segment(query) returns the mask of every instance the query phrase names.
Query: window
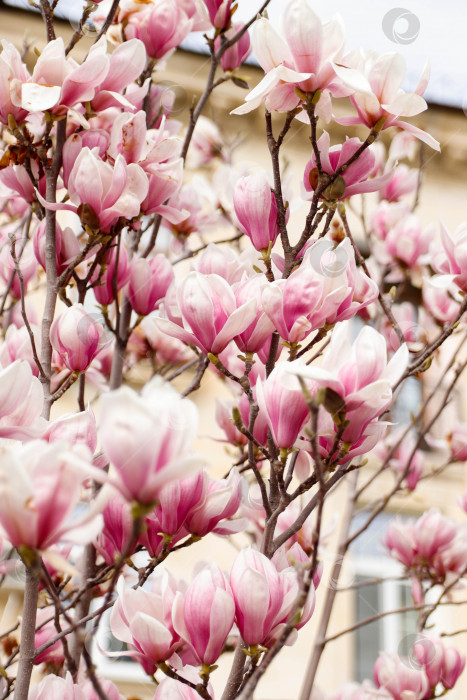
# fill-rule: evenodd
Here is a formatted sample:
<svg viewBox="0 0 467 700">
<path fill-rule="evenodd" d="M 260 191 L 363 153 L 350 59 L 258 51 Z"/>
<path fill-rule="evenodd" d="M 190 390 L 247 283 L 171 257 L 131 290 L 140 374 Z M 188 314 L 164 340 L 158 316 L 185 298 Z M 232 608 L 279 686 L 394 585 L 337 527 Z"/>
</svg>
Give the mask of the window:
<svg viewBox="0 0 467 700">
<path fill-rule="evenodd" d="M 393 515 L 383 513 L 375 519 L 368 529 L 354 542 L 351 549 L 354 572 L 354 623 L 363 621 L 381 613 L 411 606 L 413 604 L 409 580 L 399 580 L 404 569 L 387 555 L 383 543 L 384 534 Z M 359 628 L 353 633 L 354 661 L 354 679 L 360 682 L 367 678 L 372 678 L 373 666 L 381 650 L 405 656 L 410 652 L 416 630 L 417 611 L 409 611 L 404 613 L 387 615 Z M 355 530 L 362 526 L 368 514 L 363 514 L 354 518 Z M 367 582 L 373 582 L 368 585 L 361 585 Z"/>
</svg>

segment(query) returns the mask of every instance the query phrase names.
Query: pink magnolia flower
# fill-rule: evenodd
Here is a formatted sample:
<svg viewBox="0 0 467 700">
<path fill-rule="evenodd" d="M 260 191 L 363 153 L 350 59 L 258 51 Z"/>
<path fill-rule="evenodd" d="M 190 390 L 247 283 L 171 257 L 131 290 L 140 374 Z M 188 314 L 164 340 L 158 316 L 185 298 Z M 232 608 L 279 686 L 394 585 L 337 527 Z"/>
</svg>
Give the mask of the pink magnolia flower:
<svg viewBox="0 0 467 700">
<path fill-rule="evenodd" d="M 93 289 L 96 300 L 99 304 L 106 306 L 112 303 L 115 299 L 115 293 L 124 287 L 129 278 L 130 271 L 126 249 L 122 244 L 119 248 L 115 246 L 109 249 L 105 254 L 101 265 L 98 265 L 94 274 L 91 279 L 94 284 Z"/>
<path fill-rule="evenodd" d="M 225 248 L 211 242 L 200 254 L 197 258 L 194 268 L 196 271 L 204 275 L 215 274 L 223 278 L 231 285 L 241 280 L 247 271 L 247 266 L 242 260 L 236 251 L 231 248 Z"/>
<path fill-rule="evenodd" d="M 56 263 L 58 276 L 65 271 L 68 265 L 80 252 L 80 244 L 73 230 L 67 226 L 64 230 L 56 221 Z M 46 270 L 45 253 L 46 238 L 45 229 L 45 219 L 42 220 L 34 233 L 33 244 L 34 253 L 37 260 L 43 269 Z"/>
<path fill-rule="evenodd" d="M 56 636 L 57 632 L 54 617 L 54 610 L 50 607 L 37 609 L 36 620 L 36 627 L 38 627 L 35 634 L 35 648 L 37 649 L 44 644 Z M 56 667 L 62 666 L 65 660 L 62 641 L 58 640 L 42 652 L 36 655 L 33 664 L 38 665 L 42 663 L 48 663 Z M 65 622 L 61 619 L 62 624 Z"/>
<path fill-rule="evenodd" d="M 103 449 L 116 470 L 114 481 L 116 486 L 127 500 L 147 504 L 155 502 L 162 487 L 171 480 L 177 479 L 202 466 L 201 458 L 191 453 L 190 448 L 196 434 L 198 420 L 197 409 L 190 400 L 181 398 L 179 394 L 158 376 L 145 386 L 141 395 L 127 387 L 123 387 L 102 397 L 101 438 Z"/>
<path fill-rule="evenodd" d="M 235 620 L 243 640 L 250 646 L 259 644 L 268 647 L 272 645 L 281 632 L 292 610 L 299 591 L 299 586 L 295 570 L 289 568 L 279 573 L 274 564 L 262 554 L 250 548 L 242 550 L 236 558 L 231 570 L 230 583 L 235 603 Z M 314 589 L 312 588 L 296 629 L 304 625 L 312 615 L 314 604 Z"/>
<path fill-rule="evenodd" d="M 405 700 L 410 692 L 410 697 L 414 700 L 423 700 L 429 688 L 427 677 L 423 671 L 411 668 L 401 660 L 397 655 L 381 652 L 379 657 L 375 664 L 373 674 L 377 687 L 382 687 L 390 692 L 394 700 Z"/>
<path fill-rule="evenodd" d="M 91 478 L 101 481 L 105 478 L 101 471 L 90 466 L 91 454 L 82 446 L 70 446 L 62 442 L 50 444 L 43 441 L 32 441 L 23 446 L 5 450 L 0 461 L 0 489 L 2 501 L 0 524 L 5 535 L 13 546 L 44 550 L 64 539 L 84 543 L 91 540 L 103 524 L 99 513 L 103 505 L 97 498 L 84 516 L 71 520 L 73 512 L 81 497 L 81 489 L 84 481 Z"/>
<path fill-rule="evenodd" d="M 447 689 L 453 688 L 464 668 L 465 664 L 465 658 L 453 647 L 447 647 L 442 640 L 434 635 L 425 635 L 415 642 L 413 649 L 413 653 L 420 664 L 424 669 L 426 675 L 431 689 L 435 689 L 439 682 Z"/>
<path fill-rule="evenodd" d="M 167 571 L 158 569 L 152 577 L 153 587 L 151 591 L 140 588 L 135 590 L 124 586 L 121 581 L 118 587 L 118 597 L 112 609 L 110 620 L 110 628 L 115 637 L 128 645 L 132 656 L 142 664 L 146 671 L 152 675 L 155 671 L 158 662 L 167 660 L 184 645 L 174 626 L 174 602 L 178 587 L 176 582 Z"/>
<path fill-rule="evenodd" d="M 369 178 L 373 173 L 375 162 L 375 154 L 367 147 L 356 160 L 343 170 L 339 176 L 322 191 L 320 199 L 331 202 L 346 199 L 352 195 L 377 191 L 389 182 L 392 176 L 392 172 L 387 173 L 380 177 Z M 345 143 L 330 147 L 330 136 L 325 130 L 317 142 L 320 155 L 322 171 L 332 177 L 336 171 L 355 155 L 363 143 L 357 138 L 347 138 Z M 303 181 L 306 192 L 314 193 L 318 183 L 318 169 L 314 152 L 305 169 Z"/>
<path fill-rule="evenodd" d="M 425 110 L 428 106 L 422 96 L 429 79 L 429 68 L 427 64 L 413 93 L 406 93 L 400 88 L 405 76 L 406 68 L 404 58 L 398 53 L 388 53 L 380 56 L 373 52 L 365 52 L 360 50 L 346 55 L 342 60 L 333 62 L 333 67 L 339 79 L 354 92 L 349 98 L 357 110 L 358 116 L 341 117 L 336 120 L 340 123 L 347 125 L 364 124 L 370 128 L 386 129 L 394 125 L 407 131 L 436 150 L 440 150 L 439 143 L 424 131 L 405 121 L 400 117 L 412 117 Z"/>
<path fill-rule="evenodd" d="M 450 275 L 455 284 L 463 291 L 467 291 L 467 224 L 462 224 L 458 229 L 454 239 L 442 223 L 441 226 L 441 238 L 443 250 L 439 250 L 434 244 L 431 251 L 434 269 L 444 275 Z"/>
<path fill-rule="evenodd" d="M 246 31 L 238 41 L 224 52 L 221 58 L 221 67 L 224 72 L 233 71 L 241 66 L 251 53 L 251 45 L 248 31 Z M 233 23 L 231 27 L 224 32 L 224 36 L 228 40 L 232 39 L 244 26 L 240 23 Z M 220 36 L 215 39 L 215 48 L 217 52 L 221 45 L 221 40 Z"/>
<path fill-rule="evenodd" d="M 105 37 L 91 47 L 86 58 L 81 65 L 66 55 L 63 39 L 59 37 L 46 45 L 36 62 L 30 81 L 23 83 L 21 90 L 21 107 L 30 112 L 40 112 L 46 110 L 61 114 L 67 107 L 71 108 L 82 102 L 86 102 L 93 99 L 97 87 L 101 84 L 109 69 L 109 57 L 106 52 L 106 41 Z"/>
<path fill-rule="evenodd" d="M 124 107 L 132 109 L 132 103 L 128 101 L 128 95 L 123 96 L 122 92 L 141 75 L 146 65 L 147 57 L 144 44 L 137 39 L 128 38 L 124 43 L 116 47 L 109 58 L 109 68 L 101 83 L 96 88 L 94 97 L 91 102 L 92 109 L 96 112 L 102 111 L 110 106 Z"/>
<path fill-rule="evenodd" d="M 372 213 L 369 218 L 371 232 L 379 239 L 384 240 L 387 236 L 389 231 L 401 220 L 410 213 L 410 208 L 406 202 L 390 202 L 382 201 Z"/>
<path fill-rule="evenodd" d="M 248 327 L 233 339 L 242 353 L 254 353 L 259 351 L 265 344 L 275 329 L 272 321 L 262 309 L 261 304 L 262 291 L 267 283 L 265 279 L 262 275 L 258 275 L 248 278 L 245 275 L 241 282 L 235 286 L 235 296 L 238 308 L 252 299 L 256 299 L 257 305 L 257 313 L 256 317 Z"/>
<path fill-rule="evenodd" d="M 21 286 L 20 279 L 16 270 L 16 264 L 13 258 L 9 242 L 1 248 L 0 257 L 0 278 L 6 285 L 10 285 L 10 294 L 14 299 L 21 300 Z M 32 252 L 32 246 L 30 242 L 25 243 L 22 254 L 20 255 L 22 245 L 18 242 L 15 246 L 15 256 L 20 259 L 18 263 L 23 279 L 23 285 L 24 291 L 26 294 L 29 283 L 33 280 L 37 272 L 37 262 Z"/>
<path fill-rule="evenodd" d="M 281 337 L 289 343 L 299 343 L 311 333 L 326 325 L 349 319 L 377 299 L 378 292 L 377 285 L 368 277 L 357 269 L 354 252 L 351 247 L 350 241 L 346 239 L 336 246 L 329 239 L 320 239 L 311 245 L 306 252 L 301 266 L 286 279 L 277 280 L 265 287 L 262 296 L 263 308 L 274 324 Z"/>
<path fill-rule="evenodd" d="M 117 687 L 112 681 L 99 678 L 100 685 L 108 700 L 125 700 L 125 696 L 121 695 Z M 83 694 L 84 700 L 99 700 L 99 696 L 93 685 L 91 679 L 78 684 L 79 687 Z"/>
<path fill-rule="evenodd" d="M 22 360 L 27 361 L 33 373 L 36 378 L 39 374 L 39 368 L 34 358 L 28 329 L 24 326 L 18 328 L 11 324 L 7 329 L 4 342 L 0 349 L 0 362 L 1 366 L 6 367 L 17 360 Z M 29 324 L 35 340 L 36 348 L 40 346 L 40 329 L 35 324 Z"/>
<path fill-rule="evenodd" d="M 48 203 L 38 192 L 38 197 L 43 206 L 52 210 L 68 210 L 79 214 L 94 228 L 100 228 L 103 232 L 108 232 L 120 217 L 130 220 L 136 217 L 140 214 L 142 204 L 148 193 L 149 186 L 148 179 L 143 170 L 136 163 L 127 165 L 123 157 L 119 154 L 113 166 L 99 158 L 95 150 L 84 147 L 77 157 L 71 170 L 68 181 L 68 190 L 72 204 Z"/>
<path fill-rule="evenodd" d="M 393 304 L 391 310 L 403 335 L 403 338 L 411 352 L 418 352 L 423 348 L 426 338 L 426 332 L 417 314 L 417 308 L 410 302 L 403 302 L 400 304 Z M 389 350 L 394 351 L 400 346 L 400 340 L 395 330 L 387 318 L 383 318 L 381 331 L 386 338 Z"/>
<path fill-rule="evenodd" d="M 303 93 L 314 94 L 318 91 L 322 91 L 317 107 L 317 113 L 328 121 L 331 116 L 330 94 L 339 97 L 349 94 L 349 90 L 345 88 L 333 70 L 332 61 L 340 61 L 344 43 L 344 34 L 341 19 L 336 17 L 324 24 L 314 12 L 307 0 L 293 0 L 286 8 L 283 20 L 283 30 L 285 41 L 276 31 L 268 20 L 261 18 L 253 25 L 252 34 L 253 52 L 266 74 L 264 78 L 245 98 L 245 104 L 235 110 L 235 114 L 244 114 L 256 108 L 263 102 L 269 111 L 290 111 L 304 104 L 302 97 L 296 88 Z"/>
<path fill-rule="evenodd" d="M 27 116 L 28 112 L 21 107 L 21 96 L 20 98 L 21 85 L 29 80 L 30 76 L 25 64 L 23 62 L 20 54 L 14 46 L 5 40 L 2 40 L 2 51 L 0 55 L 0 121 L 3 125 L 8 126 L 8 119 L 10 114 L 18 125 L 23 122 Z"/>
<path fill-rule="evenodd" d="M 42 437 L 49 442 L 56 442 L 61 440 L 74 445 L 79 444 L 87 446 L 92 454 L 95 452 L 97 444 L 97 430 L 95 416 L 91 408 L 89 406 L 87 410 L 77 413 L 67 413 L 52 421 L 48 425 Z"/>
<path fill-rule="evenodd" d="M 34 186 L 24 165 L 9 165 L 0 171 L 0 182 L 3 186 L 2 190 L 2 194 L 8 192 L 12 195 L 14 193 L 20 196 L 26 202 L 30 204 L 34 201 Z M 39 182 L 39 188 L 43 190 L 43 180 Z M 34 171 L 34 161 L 32 167 L 33 174 L 36 175 Z"/>
<path fill-rule="evenodd" d="M 151 58 L 160 59 L 168 57 L 192 30 L 193 20 L 188 18 L 181 6 L 171 0 L 155 0 L 146 6 L 139 12 L 134 12 L 129 15 L 128 20 L 125 24 L 124 33 L 125 40 L 135 38 L 140 39 L 144 44 L 147 54 Z"/>
<path fill-rule="evenodd" d="M 182 185 L 183 175 L 183 160 L 180 158 L 173 161 L 162 163 L 157 165 L 157 172 L 151 171 L 148 175 L 148 184 L 147 195 L 141 205 L 141 209 L 146 215 L 155 214 L 159 214 L 163 216 L 168 220 L 175 223 L 182 221 L 187 215 L 186 210 L 181 211 L 164 202 L 176 194 Z"/>
<path fill-rule="evenodd" d="M 395 260 L 410 268 L 420 265 L 420 257 L 428 252 L 434 233 L 433 228 L 429 226 L 423 229 L 419 217 L 413 214 L 402 219 L 395 227 L 390 229 L 385 240 L 385 249 L 389 256 Z"/>
<path fill-rule="evenodd" d="M 252 299 L 240 305 L 237 304 L 233 290 L 225 280 L 217 275 L 203 275 L 197 272 L 190 272 L 176 288 L 176 296 L 181 320 L 183 325 L 179 325 L 167 319 L 158 318 L 157 322 L 162 331 L 188 344 L 193 344 L 200 348 L 203 352 L 217 354 L 223 350 L 233 338 L 247 329 L 256 317 L 256 300 Z"/>
<path fill-rule="evenodd" d="M 192 170 L 208 164 L 215 158 L 219 158 L 225 162 L 229 162 L 228 151 L 225 141 L 217 125 L 211 120 L 201 115 L 197 121 L 190 147 L 188 154 L 187 164 Z"/>
<path fill-rule="evenodd" d="M 395 447 L 402 437 L 405 427 L 403 427 L 398 430 L 392 431 L 384 442 L 377 445 L 373 452 L 384 462 L 391 450 L 392 456 L 388 463 L 388 467 L 392 469 L 399 474 L 406 472 L 405 484 L 409 490 L 414 490 L 418 482 L 423 473 L 425 460 L 422 452 L 418 449 L 414 450 L 416 443 L 415 436 L 410 432 L 405 436 L 397 447 Z M 410 459 L 413 452 L 412 460 Z"/>
<path fill-rule="evenodd" d="M 467 530 L 461 526 L 457 526 L 455 522 L 441 515 L 437 509 L 431 509 L 416 521 L 402 523 L 395 520 L 389 526 L 386 534 L 385 543 L 392 555 L 412 571 L 417 578 L 442 582 L 448 578 L 463 572 L 467 562 Z"/>
<path fill-rule="evenodd" d="M 266 421 L 274 441 L 277 446 L 284 449 L 292 448 L 304 424 L 309 418 L 309 410 L 298 381 L 288 374 L 286 362 L 277 365 L 265 381 L 258 379 L 256 383 L 257 400 L 260 410 Z"/>
<path fill-rule="evenodd" d="M 216 411 L 215 416 L 217 424 L 224 432 L 229 443 L 239 446 L 242 445 L 246 445 L 248 441 L 245 435 L 242 434 L 235 426 L 232 419 L 232 410 L 236 403 L 235 401 L 221 401 L 220 399 L 216 399 Z M 249 405 L 248 410 L 247 417 L 249 414 Z"/>
<path fill-rule="evenodd" d="M 289 364 L 287 370 L 315 383 L 315 387 L 329 388 L 342 399 L 343 403 L 337 410 L 345 413 L 346 418 L 349 422 L 342 435 L 343 440 L 352 444 L 359 440 L 365 427 L 382 413 L 392 401 L 392 386 L 402 375 L 406 368 L 408 360 L 408 350 L 406 344 L 402 345 L 388 363 L 386 341 L 382 335 L 369 326 L 362 329 L 349 348 L 348 324 L 339 324 L 333 332 L 330 344 L 321 367 L 305 366 L 298 361 Z"/>
<path fill-rule="evenodd" d="M 153 700 L 198 700 L 199 696 L 198 692 L 187 685 L 181 682 L 165 677 L 159 685 L 154 696 Z M 182 677 L 196 684 L 200 683 L 199 669 L 192 666 L 185 665 L 178 673 Z M 214 698 L 214 693 L 209 682 L 207 689 L 211 698 Z"/>
<path fill-rule="evenodd" d="M 215 663 L 219 657 L 233 625 L 235 614 L 235 606 L 230 587 L 225 576 L 216 564 L 212 564 L 203 569 L 193 580 L 184 594 L 177 592 L 174 603 L 174 627 L 182 638 L 189 643 L 200 663 L 211 665 Z"/>
<path fill-rule="evenodd" d="M 397 202 L 405 195 L 413 192 L 417 189 L 418 173 L 415 168 L 410 168 L 404 164 L 398 164 L 391 173 L 391 177 L 387 183 L 380 189 L 379 194 L 380 199 L 390 202 Z"/>
<path fill-rule="evenodd" d="M 71 371 L 85 371 L 98 354 L 100 349 L 106 341 L 105 334 L 103 327 L 87 314 L 82 304 L 77 304 L 68 308 L 54 319 L 50 331 L 50 340 L 53 347 Z"/>
<path fill-rule="evenodd" d="M 229 26 L 231 17 L 232 9 L 231 11 L 232 0 L 204 0 L 204 3 L 208 11 L 210 20 L 213 26 L 217 29 L 225 29 Z"/>
<path fill-rule="evenodd" d="M 43 391 L 39 380 L 33 374 L 28 362 L 21 360 L 17 360 L 0 371 L 0 437 L 21 440 L 26 440 L 39 437 L 43 433 L 46 426 L 45 420 L 41 418 L 41 414 L 43 406 Z"/>
<path fill-rule="evenodd" d="M 269 246 L 274 244 L 279 234 L 277 207 L 275 197 L 271 189 L 266 173 L 260 172 L 253 175 L 242 177 L 235 185 L 233 196 L 234 208 L 238 226 L 243 233 L 249 237 L 256 250 L 267 250 Z"/>
<path fill-rule="evenodd" d="M 168 289 L 174 278 L 174 272 L 172 266 L 164 254 L 158 254 L 153 257 L 148 259 L 142 258 L 134 258 L 131 263 L 129 275 L 127 294 L 130 303 L 134 311 L 140 315 L 145 316 L 155 310 L 165 296 Z"/>
<path fill-rule="evenodd" d="M 208 486 L 209 479 L 205 471 L 199 471 L 198 473 L 180 480 L 170 482 L 161 489 L 159 495 L 159 503 L 156 509 L 155 514 L 159 522 L 160 528 L 160 532 L 170 535 L 174 535 L 181 529 L 190 513 L 197 508 L 200 503 L 204 503 Z"/>
<path fill-rule="evenodd" d="M 237 469 L 233 468 L 226 479 L 213 479 L 208 476 L 206 478 L 205 496 L 187 514 L 184 524 L 187 531 L 195 535 L 204 536 L 210 532 L 221 535 L 227 535 L 244 529 L 245 523 L 243 519 L 232 519 L 236 514 L 240 506 L 242 498 L 242 480 Z"/>
<path fill-rule="evenodd" d="M 108 501 L 102 513 L 103 519 L 103 527 L 94 542 L 95 547 L 104 560 L 107 565 L 113 565 L 122 552 L 126 551 L 131 540 L 133 529 L 133 519 L 130 506 L 118 493 Z M 133 553 L 136 547 L 136 541 L 132 549 L 128 553 L 129 557 Z"/>
<path fill-rule="evenodd" d="M 452 280 L 451 275 L 440 274 L 423 280 L 422 289 L 423 302 L 426 309 L 433 317 L 437 321 L 443 324 L 452 322 L 458 317 L 462 298 L 462 293 L 456 283 Z"/>
<path fill-rule="evenodd" d="M 52 674 L 46 675 L 40 683 L 31 687 L 27 700 L 87 700 L 79 686 L 74 684 L 70 672 L 67 673 L 65 678 Z"/>
</svg>

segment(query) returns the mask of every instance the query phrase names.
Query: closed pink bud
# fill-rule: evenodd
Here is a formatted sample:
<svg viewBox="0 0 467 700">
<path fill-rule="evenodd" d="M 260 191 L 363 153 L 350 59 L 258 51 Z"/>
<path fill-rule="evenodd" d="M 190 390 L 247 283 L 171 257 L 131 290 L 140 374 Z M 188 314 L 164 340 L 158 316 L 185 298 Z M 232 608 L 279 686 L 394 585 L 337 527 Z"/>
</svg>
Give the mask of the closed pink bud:
<svg viewBox="0 0 467 700">
<path fill-rule="evenodd" d="M 429 682 L 430 688 L 435 688 L 440 682 L 447 689 L 453 688 L 465 665 L 465 658 L 453 647 L 447 647 L 442 640 L 434 635 L 425 635 L 415 642 L 413 652 L 420 665 L 424 667 L 424 670 Z"/>
<path fill-rule="evenodd" d="M 441 682 L 445 688 L 450 689 L 454 687 L 465 666 L 465 657 L 460 654 L 455 648 L 451 647 L 445 649 L 445 654 L 443 667 L 441 677 Z"/>
<path fill-rule="evenodd" d="M 244 641 L 249 645 L 264 644 L 275 625 L 280 615 L 284 600 L 282 583 L 280 575 L 273 563 L 262 554 L 250 548 L 242 550 L 236 559 L 231 570 L 230 583 L 235 602 L 236 613 L 235 620 Z"/>
<path fill-rule="evenodd" d="M 180 636 L 190 644 L 200 662 L 209 665 L 214 664 L 220 656 L 227 637 L 231 630 L 235 614 L 235 606 L 230 588 L 225 576 L 216 564 L 212 564 L 203 569 L 194 579 L 184 595 L 178 592 L 174 605 L 175 609 L 174 626 Z"/>
<path fill-rule="evenodd" d="M 259 251 L 268 249 L 269 245 L 274 245 L 279 232 L 277 207 L 275 197 L 270 187 L 267 176 L 263 171 L 240 179 L 235 186 L 233 198 L 235 214 L 241 231 L 249 237 L 255 249 Z"/>
<path fill-rule="evenodd" d="M 56 636 L 57 632 L 55 625 L 55 615 L 52 607 L 46 608 L 38 609 L 36 616 L 36 625 L 37 629 L 35 635 L 35 645 L 36 649 Z M 36 655 L 33 664 L 38 665 L 44 662 L 59 667 L 64 663 L 65 659 L 63 651 L 63 645 L 61 640 L 57 640 L 55 643 L 48 647 L 42 652 Z M 43 624 L 46 620 L 50 621 Z M 62 625 L 65 621 L 61 620 Z"/>
<path fill-rule="evenodd" d="M 245 31 L 239 41 L 225 51 L 221 58 L 221 65 L 224 72 L 233 71 L 241 66 L 251 53 L 251 48 L 250 39 L 248 31 Z M 234 23 L 224 34 L 225 38 L 228 40 L 232 39 L 242 28 L 242 23 Z M 217 52 L 221 44 L 220 36 L 215 39 L 215 46 Z"/>
<path fill-rule="evenodd" d="M 186 37 L 190 33 L 193 23 L 179 6 L 171 0 L 157 0 L 140 12 L 131 14 L 125 27 L 125 39 L 138 38 L 143 42 L 147 53 L 150 58 L 161 59 L 174 50 Z"/>
<path fill-rule="evenodd" d="M 56 226 L 56 260 L 57 272 L 59 275 L 66 269 L 68 265 L 80 252 L 80 247 L 78 239 L 72 230 L 67 226 L 63 231 L 57 221 Z M 34 253 L 37 260 L 43 269 L 46 270 L 45 253 L 46 238 L 45 231 L 45 218 L 37 228 L 34 235 L 33 242 Z"/>
<path fill-rule="evenodd" d="M 267 440 L 268 424 L 266 414 L 260 409 L 256 418 L 253 429 L 253 435 L 258 442 L 263 445 L 266 445 Z M 246 394 L 242 394 L 238 402 L 238 407 L 244 426 L 248 428 L 250 420 L 250 403 Z M 253 397 L 256 402 L 257 395 L 256 388 L 253 386 Z"/>
<path fill-rule="evenodd" d="M 302 428 L 310 415 L 308 407 L 297 379 L 288 374 L 286 364 L 278 364 L 265 381 L 258 379 L 256 384 L 257 398 L 258 404 L 271 432 L 275 444 L 280 448 L 292 448 Z"/>
<path fill-rule="evenodd" d="M 96 271 L 91 280 L 94 284 L 93 289 L 96 300 L 99 304 L 106 306 L 112 303 L 115 299 L 115 292 L 117 292 L 127 283 L 130 273 L 126 249 L 122 245 L 120 248 L 114 247 L 107 251 L 104 257 L 103 264 L 97 267 Z"/>
<path fill-rule="evenodd" d="M 107 565 L 113 565 L 120 555 L 126 551 L 132 537 L 133 529 L 133 519 L 129 504 L 117 493 L 106 505 L 102 513 L 104 522 L 102 529 L 94 543 L 98 552 L 103 558 Z M 129 557 L 134 551 L 136 547 L 136 542 L 132 549 L 128 554 Z"/>
<path fill-rule="evenodd" d="M 224 29 L 229 26 L 231 15 L 231 8 L 232 0 L 204 0 L 205 4 L 207 8 L 212 25 L 217 29 Z"/>
<path fill-rule="evenodd" d="M 69 369 L 73 371 L 85 371 L 97 355 L 106 341 L 106 337 L 103 327 L 87 314 L 82 304 L 77 304 L 68 308 L 54 320 L 50 330 L 50 340 L 53 347 Z"/>
<path fill-rule="evenodd" d="M 162 254 L 158 254 L 151 259 L 139 258 L 134 258 L 131 262 L 128 288 L 127 292 L 130 303 L 134 311 L 140 315 L 145 316 L 155 310 L 165 295 L 174 278 L 173 268 L 167 258 Z"/>
</svg>

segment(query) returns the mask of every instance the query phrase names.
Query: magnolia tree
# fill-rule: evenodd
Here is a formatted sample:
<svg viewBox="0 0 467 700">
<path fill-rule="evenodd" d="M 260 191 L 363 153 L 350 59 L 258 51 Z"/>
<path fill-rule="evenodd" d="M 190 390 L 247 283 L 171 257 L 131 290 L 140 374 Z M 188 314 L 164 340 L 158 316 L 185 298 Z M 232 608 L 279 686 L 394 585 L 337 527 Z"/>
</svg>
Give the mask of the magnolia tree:
<svg viewBox="0 0 467 700">
<path fill-rule="evenodd" d="M 314 681 L 324 649 L 332 640 L 327 630 L 347 552 L 395 497 L 414 491 L 419 483 L 467 456 L 467 426 L 450 420 L 446 431 L 438 427 L 467 363 L 461 351 L 467 329 L 467 232 L 423 227 L 416 213 L 422 177 L 411 164 L 420 148 L 438 149 L 438 143 L 409 120 L 425 109 L 426 70 L 413 93 L 402 91 L 405 63 L 398 54 L 344 53 L 344 31 L 339 17 L 323 24 L 306 0 L 292 0 L 284 9 L 282 28 L 271 26 L 266 1 L 247 24 L 237 23 L 232 0 L 127 0 L 85 5 L 81 23 L 67 46 L 55 32 L 52 1 L 39 0 L 48 42 L 30 61 L 6 40 L 0 57 L 1 315 L 3 339 L 0 351 L 0 514 L 3 580 L 22 569 L 25 573 L 22 621 L 2 634 L 1 697 L 19 700 L 122 698 L 114 683 L 98 677 L 91 640 L 109 609 L 111 631 L 153 684 L 154 700 L 213 698 L 218 657 L 229 654 L 231 670 L 218 699 L 251 698 L 273 658 L 308 625 L 316 639 L 308 666 L 304 665 L 302 698 L 424 700 L 450 693 L 464 667 L 464 659 L 441 629 L 433 630 L 433 613 L 466 583 L 467 561 L 466 496 L 459 505 L 459 525 L 433 508 L 414 521 L 392 521 L 385 536 L 386 554 L 399 562 L 411 587 L 416 621 L 409 658 L 375 650 L 373 678 L 325 694 Z M 237 115 L 259 108 L 264 114 L 269 172 L 232 163 L 232 149 L 203 111 L 213 90 L 228 80 L 239 89 Z M 211 62 L 205 90 L 180 122 L 172 117 L 175 94 L 163 82 L 166 62 L 179 44 L 193 31 L 203 33 Z M 228 385 L 232 399 L 216 404 L 216 419 L 230 446 L 231 467 L 221 480 L 209 474 L 210 463 L 191 449 L 198 430 L 198 410 L 188 396 L 202 387 L 206 372 Z M 177 580 L 170 571 L 170 555 L 211 535 L 230 539 L 239 549 L 229 572 L 213 561 L 201 561 L 190 581 Z M 284 179 L 286 137 L 297 119 L 307 131 L 308 162 L 298 182 Z M 399 423 L 393 407 L 412 378 L 431 378 L 408 423 Z M 325 541 L 324 506 L 336 491 L 345 507 L 336 529 L 336 550 Z M 239 71 L 252 49 L 265 75 L 251 92 Z M 99 33 L 81 63 L 71 57 L 91 15 Z M 332 121 L 348 126 L 347 140 L 331 145 Z M 146 384 L 139 392 L 124 384 L 138 366 Z M 347 98 L 347 116 L 333 117 L 334 98 Z M 326 581 L 321 562 L 330 553 L 334 564 Z M 433 468 L 425 463 L 427 445 L 437 452 Z M 34 664 L 44 673 L 42 681 L 30 685 Z M 364 141 L 354 135 L 357 124 L 366 131 Z M 361 196 L 372 192 L 370 207 Z"/>
</svg>

